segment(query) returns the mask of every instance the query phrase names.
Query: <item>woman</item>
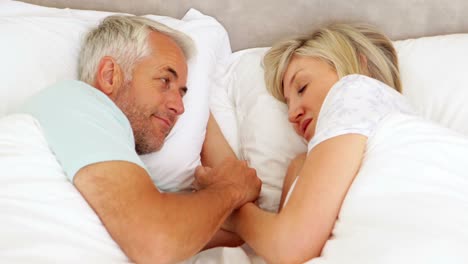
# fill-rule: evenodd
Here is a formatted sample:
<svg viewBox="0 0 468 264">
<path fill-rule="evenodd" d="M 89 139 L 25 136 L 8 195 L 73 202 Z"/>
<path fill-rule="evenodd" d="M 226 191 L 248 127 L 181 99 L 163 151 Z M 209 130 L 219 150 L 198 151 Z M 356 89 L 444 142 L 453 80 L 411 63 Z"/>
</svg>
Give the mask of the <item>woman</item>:
<svg viewBox="0 0 468 264">
<path fill-rule="evenodd" d="M 290 164 L 283 188 L 282 207 L 278 215 L 263 211 L 252 203 L 246 205 L 233 214 L 226 228 L 238 233 L 255 251 L 269 262 L 278 263 L 300 263 L 320 255 L 323 247 L 330 236 L 348 190 L 372 155 L 383 153 L 374 151 L 376 138 L 383 142 L 379 136 L 384 131 L 393 129 L 390 123 L 396 119 L 413 120 L 415 113 L 399 93 L 401 89 L 396 52 L 389 39 L 370 26 L 360 25 L 337 24 L 320 29 L 308 36 L 294 39 L 277 44 L 264 57 L 265 77 L 268 89 L 273 96 L 288 105 L 289 120 L 297 133 L 308 141 L 308 154 L 299 156 Z M 423 131 L 441 129 L 418 118 L 415 122 L 422 122 Z M 450 162 L 461 168 L 463 164 L 463 157 L 455 155 Z M 423 170 L 426 165 L 413 162 L 415 171 Z M 467 141 L 460 138 L 460 144 L 468 152 Z M 418 133 L 410 129 L 402 128 L 404 134 Z M 382 174 L 389 174 L 383 168 Z"/>
</svg>

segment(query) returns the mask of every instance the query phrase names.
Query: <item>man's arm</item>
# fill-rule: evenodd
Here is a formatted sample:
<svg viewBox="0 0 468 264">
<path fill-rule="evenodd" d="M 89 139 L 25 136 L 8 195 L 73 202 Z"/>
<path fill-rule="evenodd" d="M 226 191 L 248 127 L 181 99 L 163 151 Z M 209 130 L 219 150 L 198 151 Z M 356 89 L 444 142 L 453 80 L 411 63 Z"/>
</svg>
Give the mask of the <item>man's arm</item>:
<svg viewBox="0 0 468 264">
<path fill-rule="evenodd" d="M 102 162 L 89 165 L 79 170 L 74 179 L 75 185 L 97 214 L 110 234 L 130 259 L 138 263 L 174 263 L 190 257 L 199 251 L 210 239 L 231 212 L 246 202 L 255 200 L 260 190 L 260 182 L 256 176 L 255 171 L 249 168 L 243 162 L 233 159 L 225 161 L 222 165 L 205 172 L 196 175 L 202 184 L 202 190 L 189 194 L 180 194 L 160 193 L 155 187 L 146 171 L 139 166 L 129 162 L 121 161 Z"/>
</svg>

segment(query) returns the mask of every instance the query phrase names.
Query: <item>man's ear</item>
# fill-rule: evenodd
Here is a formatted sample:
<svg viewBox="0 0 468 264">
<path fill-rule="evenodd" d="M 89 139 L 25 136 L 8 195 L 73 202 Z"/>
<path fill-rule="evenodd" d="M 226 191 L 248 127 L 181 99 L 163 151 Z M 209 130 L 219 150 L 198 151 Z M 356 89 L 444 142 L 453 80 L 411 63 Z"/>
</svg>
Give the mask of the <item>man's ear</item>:
<svg viewBox="0 0 468 264">
<path fill-rule="evenodd" d="M 115 59 L 109 56 L 105 56 L 100 60 L 96 74 L 95 85 L 96 89 L 97 88 L 107 95 L 111 97 L 117 92 L 118 88 L 120 88 L 122 84 L 123 77 L 123 73 L 120 67 L 115 60 Z"/>
</svg>

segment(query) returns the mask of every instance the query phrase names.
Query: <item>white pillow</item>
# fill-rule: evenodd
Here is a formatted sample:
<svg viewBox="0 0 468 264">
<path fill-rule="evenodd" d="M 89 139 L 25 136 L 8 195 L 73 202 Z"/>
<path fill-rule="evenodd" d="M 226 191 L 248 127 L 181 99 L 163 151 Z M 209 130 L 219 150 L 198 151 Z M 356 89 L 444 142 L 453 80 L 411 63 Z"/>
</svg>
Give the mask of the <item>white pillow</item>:
<svg viewBox="0 0 468 264">
<path fill-rule="evenodd" d="M 419 109 L 424 116 L 446 126 L 468 135 L 468 105 L 465 98 L 468 98 L 468 78 L 466 77 L 468 72 L 468 34 L 456 34 L 452 35 L 445 35 L 398 41 L 394 42 L 396 48 L 399 56 L 400 68 L 401 76 L 403 84 L 403 93 L 415 107 Z"/>
<path fill-rule="evenodd" d="M 295 133 L 287 118 L 287 106 L 272 97 L 266 90 L 263 77 L 263 69 L 261 65 L 261 60 L 267 48 L 259 48 L 238 52 L 226 63 L 224 71 L 219 72 L 217 78 L 218 83 L 224 84 L 217 88 L 225 91 L 213 91 L 210 107 L 222 130 L 230 144 L 237 152 L 240 158 L 247 160 L 251 166 L 257 170 L 257 174 L 263 183 L 258 205 L 268 211 L 277 211 L 281 194 L 284 176 L 290 161 L 298 154 L 307 151 L 306 142 Z M 238 126 L 238 135 L 228 129 L 233 129 Z"/>
<path fill-rule="evenodd" d="M 0 43 L 0 56 L 2 60 L 0 64 L 0 116 L 10 113 L 30 96 L 59 80 L 77 78 L 77 60 L 82 40 L 87 31 L 98 24 L 100 20 L 113 13 L 92 11 L 49 8 L 11 1 L 5 1 L 0 4 L 0 35 L 5 36 Z M 179 30 L 191 36 L 196 45 L 197 55 L 189 61 L 188 92 L 184 99 L 185 111 L 167 138 L 163 150 L 141 157 L 152 174 L 153 180 L 160 189 L 166 191 L 174 191 L 185 188 L 190 185 L 195 167 L 200 163 L 200 154 L 209 113 L 208 96 L 211 85 L 211 76 L 219 60 L 231 54 L 229 41 L 226 30 L 213 18 L 202 14 L 191 8 L 182 20 L 166 17 L 149 15 L 148 17 Z"/>
<path fill-rule="evenodd" d="M 219 88 L 212 93 L 210 107 L 228 141 L 240 157 L 249 161 L 263 181 L 260 206 L 268 210 L 275 210 L 278 204 L 286 169 L 290 161 L 297 153 L 307 151 L 304 142 L 295 134 L 287 120 L 286 106 L 278 102 L 266 92 L 261 61 L 268 47 L 238 51 L 225 61 L 223 70 L 218 71 L 216 78 Z M 468 135 L 468 105 L 465 101 L 468 96 L 468 80 L 464 74 L 468 72 L 468 34 L 458 34 L 397 41 L 395 43 L 399 58 L 404 94 L 426 117 Z"/>
<path fill-rule="evenodd" d="M 180 118 L 166 139 L 164 147 L 160 151 L 140 156 L 150 171 L 155 182 L 159 189 L 166 191 L 178 191 L 188 188 L 193 180 L 193 174 L 196 166 L 200 164 L 200 154 L 205 135 L 206 127 L 209 115 L 209 95 L 212 85 L 212 75 L 220 61 L 231 54 L 229 39 L 226 31 L 214 18 L 206 16 L 191 8 L 181 22 L 166 17 L 162 22 L 190 35 L 196 44 L 197 56 L 189 62 L 189 73 L 187 86 L 189 91 L 184 98 L 185 113 Z M 156 16 L 147 16 L 152 19 Z"/>
</svg>

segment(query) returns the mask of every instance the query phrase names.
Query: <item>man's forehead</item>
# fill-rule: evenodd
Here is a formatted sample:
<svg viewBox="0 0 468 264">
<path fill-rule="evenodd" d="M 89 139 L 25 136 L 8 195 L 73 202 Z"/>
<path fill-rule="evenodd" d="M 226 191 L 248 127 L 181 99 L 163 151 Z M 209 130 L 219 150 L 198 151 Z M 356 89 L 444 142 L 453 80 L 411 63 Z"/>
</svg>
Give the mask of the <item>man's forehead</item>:
<svg viewBox="0 0 468 264">
<path fill-rule="evenodd" d="M 153 52 L 159 53 L 160 52 L 162 53 L 171 51 L 178 54 L 179 56 L 183 57 L 184 61 L 186 61 L 185 55 L 182 49 L 177 43 L 176 41 L 169 36 L 157 31 L 151 31 L 148 36 L 148 42 L 151 47 Z"/>
<path fill-rule="evenodd" d="M 188 68 L 187 62 L 185 58 L 184 54 L 182 50 L 173 39 L 161 33 L 152 31 L 148 37 L 148 39 L 151 50 L 152 59 L 158 64 L 157 66 L 160 70 L 168 72 L 174 75 L 179 78 L 185 78 L 187 74 Z"/>
</svg>

